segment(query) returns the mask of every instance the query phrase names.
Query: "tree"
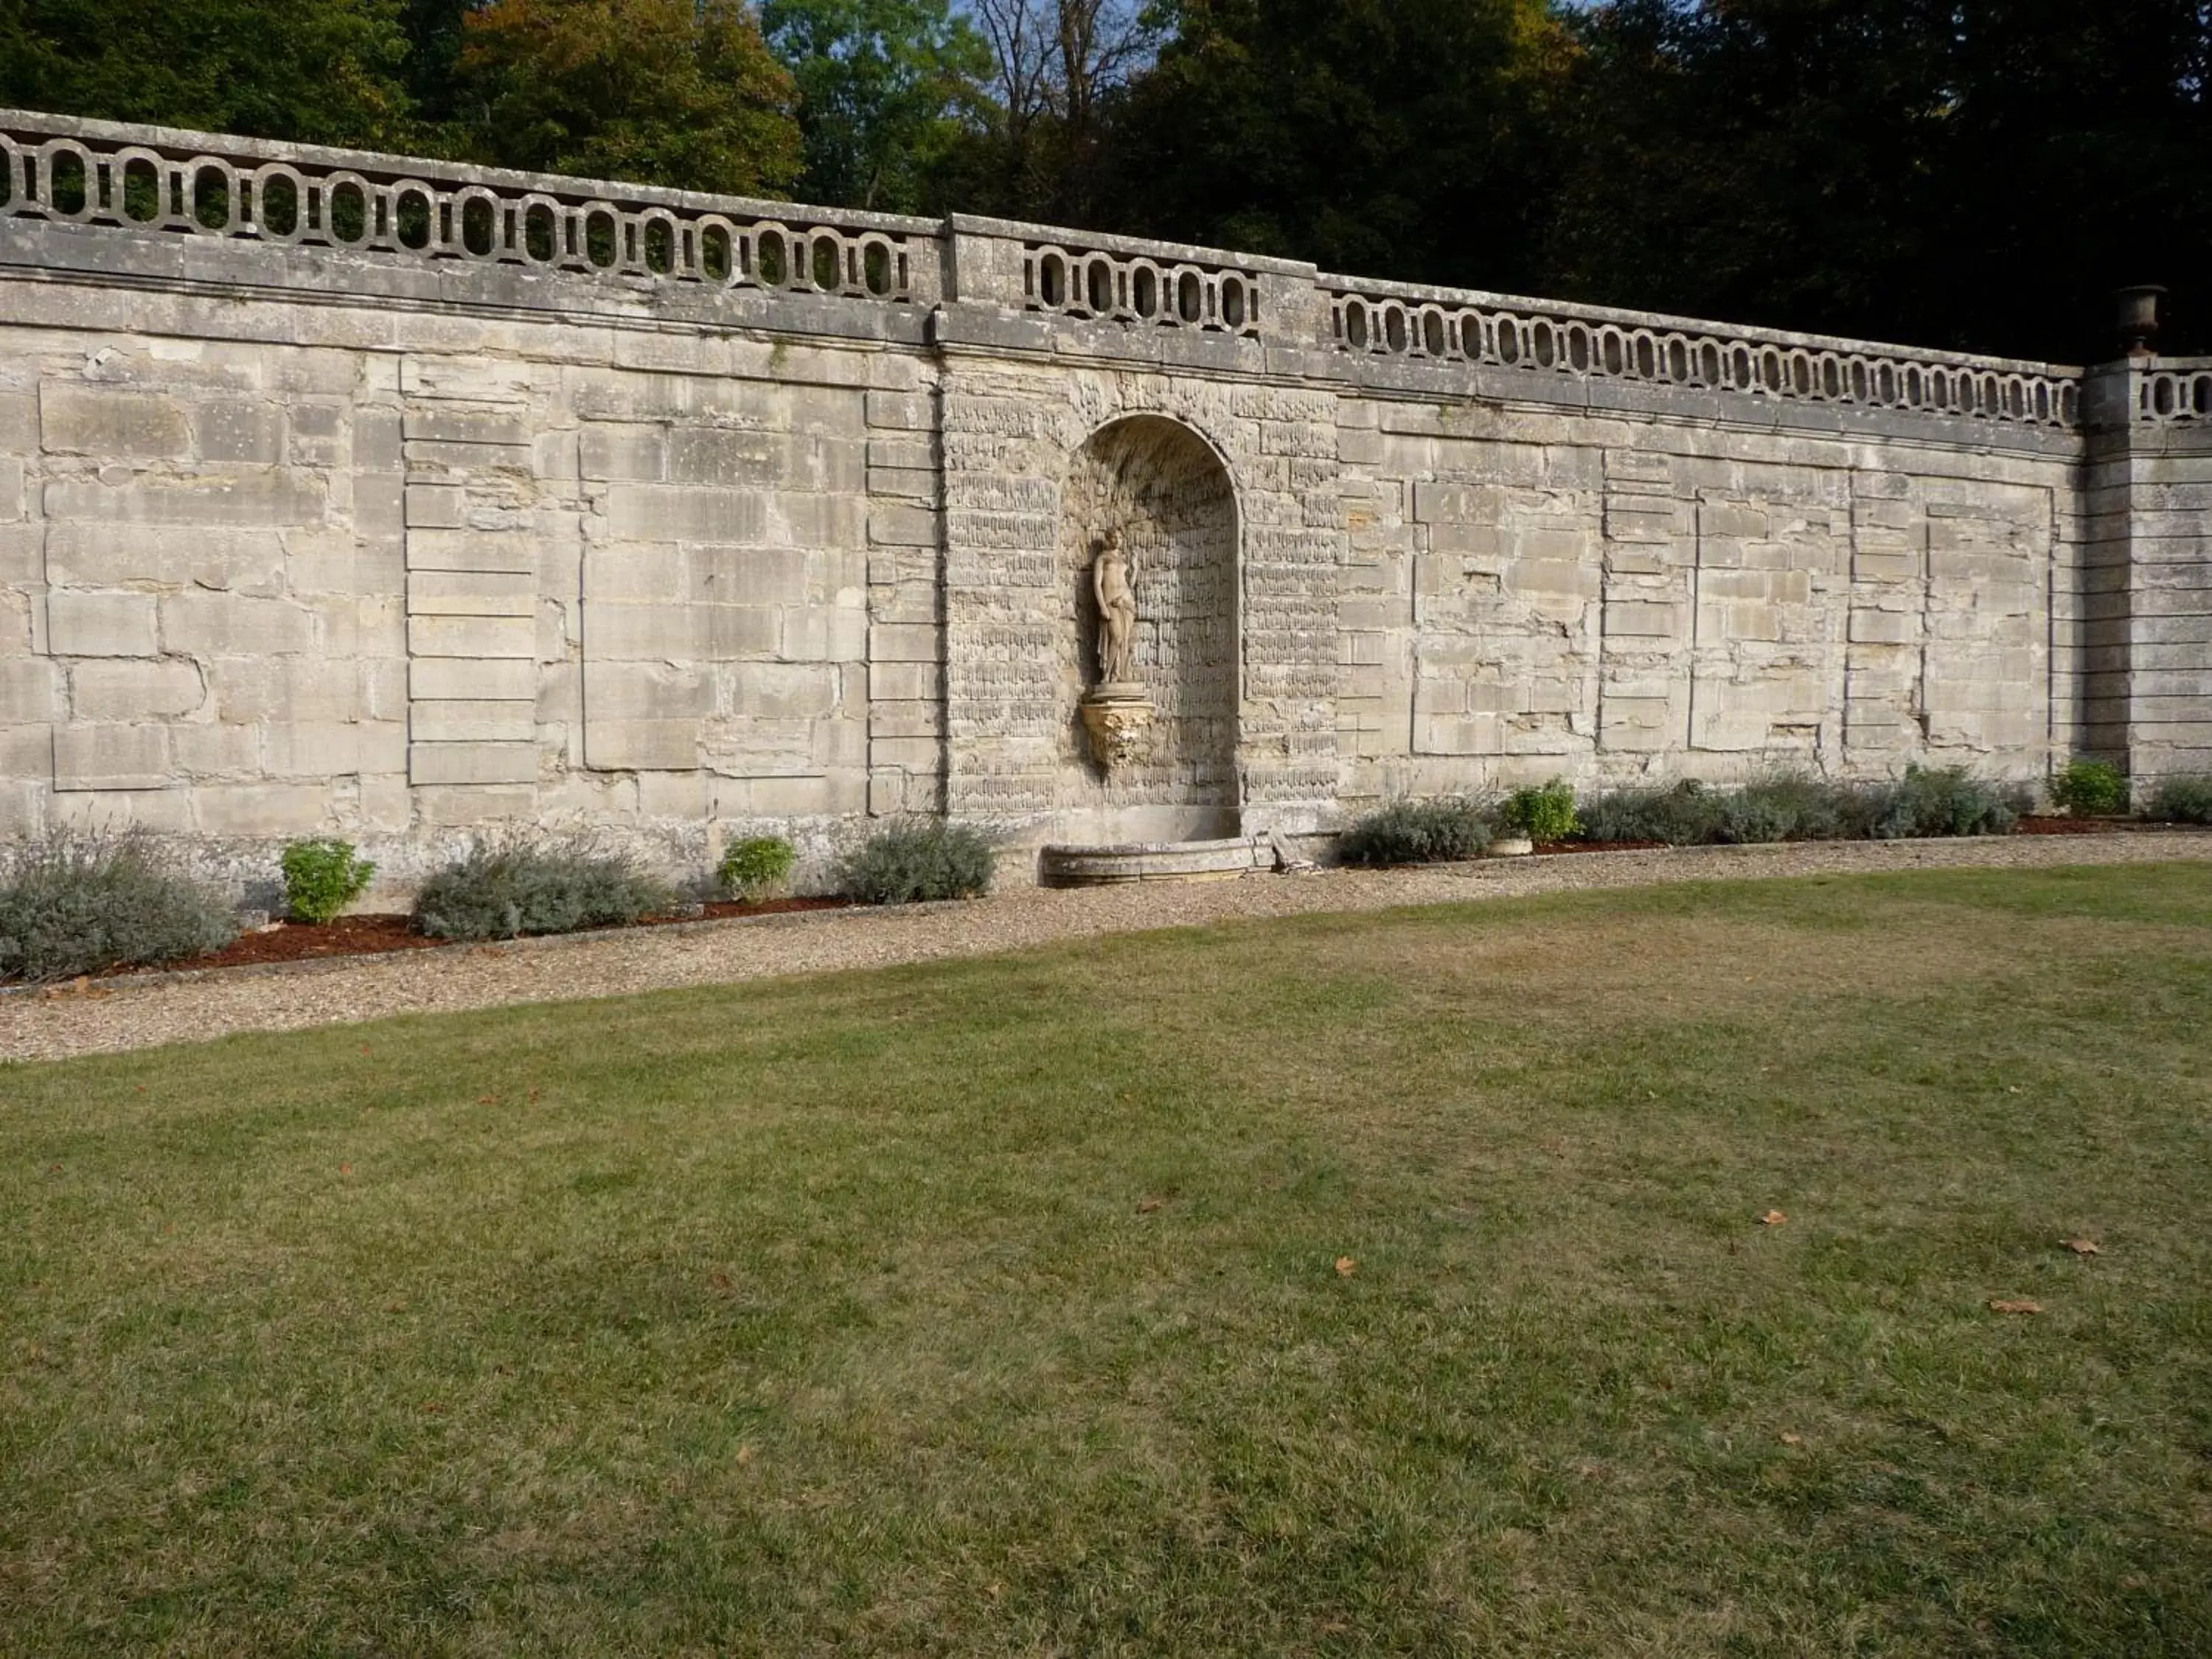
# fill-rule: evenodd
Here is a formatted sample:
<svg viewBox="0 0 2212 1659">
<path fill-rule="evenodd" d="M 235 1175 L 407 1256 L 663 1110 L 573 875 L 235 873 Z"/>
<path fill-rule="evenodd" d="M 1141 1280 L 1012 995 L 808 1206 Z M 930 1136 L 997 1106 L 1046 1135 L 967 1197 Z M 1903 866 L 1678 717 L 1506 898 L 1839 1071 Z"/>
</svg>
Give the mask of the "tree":
<svg viewBox="0 0 2212 1659">
<path fill-rule="evenodd" d="M 1314 259 L 1334 270 L 1471 286 L 1516 286 L 1534 278 L 1531 252 L 1547 219 L 1550 106 L 1571 43 L 1545 0 L 1183 0 L 1171 13 L 1175 34 L 1129 97 L 1117 154 L 1142 161 L 1119 173 L 1116 218 L 1155 234 Z"/>
<path fill-rule="evenodd" d="M 475 113 L 462 127 L 460 138 L 478 158 L 530 170 L 570 173 L 707 191 L 759 195 L 779 193 L 799 175 L 802 153 L 792 78 L 767 48 L 750 9 L 738 0 L 495 0 L 465 18 L 458 103 Z"/>
<path fill-rule="evenodd" d="M 398 76 L 407 47 L 396 0 L 290 0 L 280 6 L 233 0 L 0 0 L 0 103 L 57 112 L 306 142 L 375 147 L 403 143 L 408 135 L 410 103 Z"/>
<path fill-rule="evenodd" d="M 763 33 L 797 82 L 806 162 L 801 194 L 812 202 L 913 212 L 927 206 L 933 172 L 959 137 L 963 118 L 981 112 L 982 82 L 993 67 L 988 47 L 967 19 L 951 15 L 947 0 L 766 0 L 762 13 Z"/>
</svg>

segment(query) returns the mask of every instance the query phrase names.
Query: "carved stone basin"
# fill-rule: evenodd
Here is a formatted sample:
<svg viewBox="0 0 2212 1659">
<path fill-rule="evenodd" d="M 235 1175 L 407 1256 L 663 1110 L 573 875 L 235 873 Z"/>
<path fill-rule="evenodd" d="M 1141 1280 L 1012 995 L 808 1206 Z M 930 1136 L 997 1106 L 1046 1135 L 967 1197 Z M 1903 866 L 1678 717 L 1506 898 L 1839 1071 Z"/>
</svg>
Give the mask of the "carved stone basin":
<svg viewBox="0 0 2212 1659">
<path fill-rule="evenodd" d="M 1060 888 L 1139 883 L 1231 879 L 1257 872 L 1270 872 L 1278 868 L 1278 851 L 1267 836 L 1223 840 L 1100 846 L 1048 846 L 1042 850 L 1040 876 L 1043 886 Z"/>
</svg>

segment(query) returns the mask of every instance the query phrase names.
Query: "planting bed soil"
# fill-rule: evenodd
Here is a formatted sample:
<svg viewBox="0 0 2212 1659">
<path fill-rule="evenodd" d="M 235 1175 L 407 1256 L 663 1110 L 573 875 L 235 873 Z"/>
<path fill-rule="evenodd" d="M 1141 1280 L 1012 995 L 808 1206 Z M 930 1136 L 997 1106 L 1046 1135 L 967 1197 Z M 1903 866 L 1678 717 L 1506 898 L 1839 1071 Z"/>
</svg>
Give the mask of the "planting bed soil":
<svg viewBox="0 0 2212 1659">
<path fill-rule="evenodd" d="M 1579 841 L 1537 843 L 1534 850 L 1537 855 L 1616 852 L 1664 850 L 1668 843 L 1654 840 L 1630 840 L 1626 841 L 1599 842 Z"/>
<path fill-rule="evenodd" d="M 121 964 L 94 977 L 108 978 L 160 971 L 197 970 L 335 957 L 368 956 L 434 948 L 459 942 L 416 933 L 410 916 L 401 915 L 359 915 L 342 917 L 326 924 L 284 922 L 263 930 L 243 933 L 223 950 L 149 969 Z M 634 924 L 646 928 L 702 919 L 720 920 L 769 915 L 848 908 L 853 902 L 843 898 L 807 897 L 746 902 L 723 900 L 707 903 L 697 910 Z"/>
</svg>

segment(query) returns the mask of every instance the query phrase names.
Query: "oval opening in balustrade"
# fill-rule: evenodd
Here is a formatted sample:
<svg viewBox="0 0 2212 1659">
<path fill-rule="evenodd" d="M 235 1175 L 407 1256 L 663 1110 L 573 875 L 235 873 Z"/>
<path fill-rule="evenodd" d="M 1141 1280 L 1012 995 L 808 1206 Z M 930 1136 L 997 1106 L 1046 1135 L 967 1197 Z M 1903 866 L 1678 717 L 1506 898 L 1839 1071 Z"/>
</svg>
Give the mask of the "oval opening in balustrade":
<svg viewBox="0 0 2212 1659">
<path fill-rule="evenodd" d="M 1904 373 L 1905 403 L 1912 407 L 1920 407 L 1927 402 L 1924 376 L 1917 366 L 1907 368 Z"/>
<path fill-rule="evenodd" d="M 818 233 L 813 238 L 811 249 L 811 273 L 814 286 L 823 293 L 839 292 L 844 286 L 842 244 L 838 238 L 828 233 Z"/>
<path fill-rule="evenodd" d="M 1639 334 L 1634 338 L 1634 357 L 1636 372 L 1644 379 L 1658 379 L 1658 356 L 1656 344 L 1649 336 Z"/>
<path fill-rule="evenodd" d="M 896 286 L 894 254 L 891 246 L 882 238 L 871 236 L 864 240 L 860 246 L 861 283 L 868 294 L 879 298 L 891 295 Z"/>
<path fill-rule="evenodd" d="M 1898 396 L 1896 371 L 1891 364 L 1882 364 L 1876 368 L 1875 378 L 1875 395 L 1877 401 L 1886 405 L 1895 403 Z"/>
<path fill-rule="evenodd" d="M 1625 374 L 1627 365 L 1622 337 L 1615 331 L 1608 328 L 1601 331 L 1596 337 L 1596 360 L 1605 374 L 1617 376 Z"/>
<path fill-rule="evenodd" d="M 1843 391 L 1842 368 L 1834 358 L 1822 358 L 1820 362 L 1820 382 L 1823 393 L 1826 397 L 1835 398 L 1840 396 Z"/>
<path fill-rule="evenodd" d="M 1527 354 L 1527 342 L 1524 337 L 1521 320 L 1510 317 L 1494 319 L 1494 339 L 1496 353 L 1499 362 L 1509 365 L 1518 365 Z"/>
<path fill-rule="evenodd" d="M 2004 383 L 2003 389 L 2003 406 L 2007 414 L 2012 418 L 2020 419 L 2026 414 L 2026 403 L 2023 388 L 2020 382 L 2014 380 Z"/>
<path fill-rule="evenodd" d="M 122 217 L 137 223 L 150 223 L 163 216 L 161 174 L 152 160 L 142 156 L 132 158 L 125 163 L 122 174 L 120 208 Z"/>
<path fill-rule="evenodd" d="M 641 225 L 641 258 L 646 269 L 654 275 L 666 276 L 673 273 L 678 264 L 678 239 L 673 221 L 658 214 L 644 217 Z"/>
<path fill-rule="evenodd" d="M 1196 272 L 1186 271 L 1180 276 L 1177 285 L 1177 309 L 1182 320 L 1186 324 L 1195 325 L 1201 323 L 1205 316 L 1205 295 L 1203 281 Z"/>
<path fill-rule="evenodd" d="M 0 207 L 8 207 L 15 202 L 24 159 L 15 146 L 0 134 Z"/>
<path fill-rule="evenodd" d="M 1229 328 L 1240 331 L 1244 327 L 1248 316 L 1248 311 L 1245 284 L 1235 278 L 1224 277 L 1221 283 L 1220 297 L 1223 319 Z"/>
<path fill-rule="evenodd" d="M 1852 400 L 1863 403 L 1867 399 L 1869 380 L 1866 365 L 1862 361 L 1853 360 L 1850 365 L 1848 380 L 1849 395 Z"/>
<path fill-rule="evenodd" d="M 1443 358 L 1449 355 L 1450 332 L 1444 315 L 1435 307 L 1427 307 L 1420 314 L 1420 330 L 1423 349 L 1431 357 Z"/>
<path fill-rule="evenodd" d="M 1131 273 L 1131 307 L 1136 316 L 1149 322 L 1157 317 L 1160 306 L 1158 274 L 1152 266 L 1141 264 L 1133 267 Z"/>
<path fill-rule="evenodd" d="M 1531 356 L 1540 368 L 1549 368 L 1555 366 L 1558 357 L 1556 332 L 1548 322 L 1538 320 L 1530 330 Z"/>
<path fill-rule="evenodd" d="M 611 269 L 619 262 L 621 256 L 620 237 L 621 227 L 614 211 L 607 209 L 596 209 L 587 212 L 583 218 L 583 252 L 590 264 L 601 270 Z"/>
<path fill-rule="evenodd" d="M 395 239 L 403 247 L 418 252 L 427 248 L 434 239 L 435 204 L 426 189 L 409 185 L 398 189 L 392 197 Z"/>
<path fill-rule="evenodd" d="M 525 207 L 522 216 L 522 242 L 524 253 L 530 260 L 540 264 L 552 264 L 559 255 L 558 221 L 552 204 L 538 201 Z"/>
<path fill-rule="evenodd" d="M 486 195 L 471 193 L 465 197 L 460 205 L 460 241 L 466 253 L 479 258 L 489 258 L 497 252 L 497 212 L 493 199 Z"/>
<path fill-rule="evenodd" d="M 1346 301 L 1343 309 L 1342 322 L 1346 343 L 1353 350 L 1366 350 L 1370 338 L 1369 323 L 1366 307 L 1359 300 Z"/>
<path fill-rule="evenodd" d="M 2048 385 L 2038 382 L 2033 387 L 2033 417 L 2039 422 L 2047 422 L 2051 416 L 2051 400 Z"/>
<path fill-rule="evenodd" d="M 1038 297 L 1045 307 L 1055 310 L 1064 308 L 1066 299 L 1066 275 L 1065 263 L 1059 254 L 1048 252 L 1037 260 Z"/>
<path fill-rule="evenodd" d="M 2078 418 L 2079 408 L 2078 384 L 2069 381 L 2063 385 L 2059 392 L 2059 401 L 2062 418 L 2070 424 Z"/>
<path fill-rule="evenodd" d="M 336 244 L 349 246 L 360 246 L 369 234 L 369 199 L 365 185 L 359 180 L 349 178 L 337 180 L 327 188 L 325 196 L 328 222 L 323 228 L 325 234 Z"/>
<path fill-rule="evenodd" d="M 764 230 L 757 236 L 755 259 L 757 279 L 764 287 L 775 288 L 783 286 L 789 277 L 789 254 L 787 238 L 778 230 Z"/>
<path fill-rule="evenodd" d="M 1486 360 L 1488 355 L 1483 321 L 1478 313 L 1468 313 L 1462 315 L 1456 323 L 1456 334 L 1459 350 L 1468 361 L 1479 362 Z"/>
<path fill-rule="evenodd" d="M 46 206 L 60 217 L 84 217 L 90 204 L 89 180 L 90 172 L 86 154 L 72 147 L 58 147 L 49 153 L 46 165 Z"/>
<path fill-rule="evenodd" d="M 1115 309 L 1115 284 L 1114 270 L 1110 262 L 1103 257 L 1094 257 L 1085 265 L 1085 297 L 1087 309 L 1093 317 L 1109 317 Z"/>
<path fill-rule="evenodd" d="M 274 240 L 289 240 L 297 234 L 301 221 L 301 187 L 296 175 L 273 168 L 264 168 L 252 179 L 252 207 L 255 227 L 262 235 Z M 130 182 L 126 175 L 126 192 Z"/>
<path fill-rule="evenodd" d="M 1717 344 L 1708 342 L 1700 344 L 1695 352 L 1699 383 L 1710 386 L 1718 385 L 1722 378 L 1723 369 L 1722 354 Z"/>
<path fill-rule="evenodd" d="M 732 252 L 732 234 L 730 227 L 720 222 L 709 222 L 702 226 L 699 234 L 699 253 L 701 270 L 706 279 L 719 283 L 728 283 L 733 276 L 735 265 Z"/>
<path fill-rule="evenodd" d="M 1403 307 L 1395 304 L 1385 306 L 1382 313 L 1385 342 L 1388 349 L 1392 354 L 1403 354 L 1407 349 L 1408 342 L 1407 320 Z"/>
<path fill-rule="evenodd" d="M 2199 376 L 2192 381 L 2188 405 L 2191 412 L 2200 417 L 2212 415 L 2212 375 Z"/>
<path fill-rule="evenodd" d="M 1952 378 L 1947 371 L 1939 368 L 1929 374 L 1929 383 L 1930 398 L 1939 409 L 1948 410 L 1954 407 L 1954 388 Z"/>
<path fill-rule="evenodd" d="M 2172 416 L 2176 410 L 2175 382 L 2161 375 L 2146 382 L 2145 392 L 2152 414 L 2161 416 Z"/>
<path fill-rule="evenodd" d="M 231 179 L 226 171 L 211 164 L 198 167 L 192 177 L 192 216 L 200 226 L 210 230 L 227 229 L 231 222 Z"/>
</svg>

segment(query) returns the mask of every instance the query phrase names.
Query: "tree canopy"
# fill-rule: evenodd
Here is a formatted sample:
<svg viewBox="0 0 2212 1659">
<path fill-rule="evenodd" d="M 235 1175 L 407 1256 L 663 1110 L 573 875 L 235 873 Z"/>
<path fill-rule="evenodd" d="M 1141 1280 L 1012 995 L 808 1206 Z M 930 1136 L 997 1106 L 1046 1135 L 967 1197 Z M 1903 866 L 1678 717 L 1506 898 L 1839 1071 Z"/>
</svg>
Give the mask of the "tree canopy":
<svg viewBox="0 0 2212 1659">
<path fill-rule="evenodd" d="M 2108 291 L 2131 281 L 2171 284 L 2168 350 L 2212 348 L 2212 3 L 2173 0 L 0 0 L 0 99 L 40 109 L 464 156 L 513 165 L 889 210 L 991 211 L 1301 257 L 1352 273 L 1558 295 L 1726 319 L 2073 361 L 2110 350 Z"/>
</svg>

